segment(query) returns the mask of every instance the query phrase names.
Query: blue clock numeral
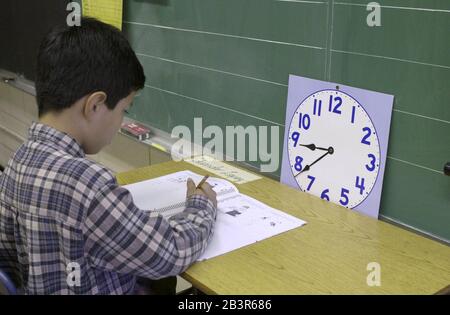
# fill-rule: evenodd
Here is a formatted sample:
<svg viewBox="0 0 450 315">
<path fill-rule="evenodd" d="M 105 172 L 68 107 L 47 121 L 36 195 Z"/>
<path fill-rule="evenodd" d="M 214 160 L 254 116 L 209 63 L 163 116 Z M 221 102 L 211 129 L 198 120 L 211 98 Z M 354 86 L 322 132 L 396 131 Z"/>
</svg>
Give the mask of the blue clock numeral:
<svg viewBox="0 0 450 315">
<path fill-rule="evenodd" d="M 341 110 L 340 112 L 339 108 L 342 104 L 342 98 L 338 96 L 334 98 L 334 101 L 337 101 L 337 103 L 333 108 L 333 95 L 330 95 L 329 106 L 329 111 L 337 114 L 341 114 Z"/>
<path fill-rule="evenodd" d="M 321 116 L 321 110 L 322 104 L 322 100 L 320 100 L 314 99 L 313 114 L 317 116 Z"/>
<path fill-rule="evenodd" d="M 361 143 L 364 144 L 369 145 L 371 144 L 370 141 L 366 140 L 370 137 L 371 133 L 371 129 L 369 127 L 365 127 L 362 129 L 364 133 L 365 131 L 366 133 L 366 135 L 362 138 Z"/>
<path fill-rule="evenodd" d="M 299 113 L 299 127 L 300 129 L 305 128 L 303 129 L 308 130 L 310 126 L 311 120 L 310 121 L 310 116 L 307 114 L 305 114 Z"/>
<path fill-rule="evenodd" d="M 300 136 L 300 133 L 296 131 L 292 133 L 291 137 L 294 142 L 294 147 L 296 147 Z"/>
<path fill-rule="evenodd" d="M 306 190 L 309 191 L 315 180 L 315 177 L 308 175 L 307 178 L 310 179 L 310 182 Z"/>
<path fill-rule="evenodd" d="M 302 170 L 302 166 L 301 164 L 303 160 L 304 159 L 300 156 L 296 156 L 295 161 L 296 162 L 294 166 L 295 169 L 300 172 Z"/>
<path fill-rule="evenodd" d="M 341 193 L 341 199 L 339 200 L 340 204 L 344 206 L 348 205 L 349 201 L 348 194 L 349 194 L 349 190 L 344 188 L 342 188 Z"/>
<path fill-rule="evenodd" d="M 376 159 L 375 155 L 371 154 L 368 154 L 368 157 L 371 159 L 370 164 L 371 165 L 365 165 L 366 169 L 371 172 L 375 170 L 375 165 Z"/>
<path fill-rule="evenodd" d="M 351 123 L 354 123 L 355 121 L 355 114 L 356 108 L 354 105 L 352 108 L 352 112 Z"/>
<path fill-rule="evenodd" d="M 360 193 L 362 196 L 364 189 L 365 191 L 364 180 L 365 182 L 364 178 L 359 179 L 361 178 L 358 175 L 356 178 L 356 182 L 355 187 L 360 189 Z"/>
<path fill-rule="evenodd" d="M 321 198 L 320 196 L 321 199 L 326 199 L 324 200 L 330 201 L 330 199 L 327 193 L 329 192 L 329 189 L 325 189 L 321 194 Z"/>
</svg>

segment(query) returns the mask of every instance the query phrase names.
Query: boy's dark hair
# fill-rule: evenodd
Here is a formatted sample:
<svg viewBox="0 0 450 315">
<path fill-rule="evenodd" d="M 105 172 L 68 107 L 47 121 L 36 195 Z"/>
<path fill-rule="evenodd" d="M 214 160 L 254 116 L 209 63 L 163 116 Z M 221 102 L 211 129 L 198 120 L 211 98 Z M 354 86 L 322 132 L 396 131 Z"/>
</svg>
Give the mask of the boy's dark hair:
<svg viewBox="0 0 450 315">
<path fill-rule="evenodd" d="M 143 69 L 135 54 L 124 35 L 116 28 L 92 18 L 82 17 L 80 26 L 67 26 L 55 28 L 45 37 L 40 46 L 37 59 L 36 94 L 40 117 L 48 111 L 59 111 L 69 107 L 85 95 L 97 91 L 104 91 L 107 95 L 106 104 L 109 109 L 114 109 L 118 102 L 132 92 L 143 88 L 145 80 Z"/>
</svg>

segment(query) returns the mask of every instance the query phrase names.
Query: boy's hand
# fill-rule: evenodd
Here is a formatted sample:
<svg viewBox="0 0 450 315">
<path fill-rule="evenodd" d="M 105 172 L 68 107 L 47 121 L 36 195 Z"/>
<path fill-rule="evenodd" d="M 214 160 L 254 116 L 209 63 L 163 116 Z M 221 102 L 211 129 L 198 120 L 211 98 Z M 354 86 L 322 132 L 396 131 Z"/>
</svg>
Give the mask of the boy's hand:
<svg viewBox="0 0 450 315">
<path fill-rule="evenodd" d="M 191 178 L 190 177 L 187 181 L 187 198 L 188 198 L 193 195 L 201 195 L 205 196 L 210 200 L 211 200 L 215 207 L 217 207 L 217 204 L 216 193 L 208 183 L 206 183 L 202 184 L 201 188 L 197 189 L 195 184 Z"/>
</svg>

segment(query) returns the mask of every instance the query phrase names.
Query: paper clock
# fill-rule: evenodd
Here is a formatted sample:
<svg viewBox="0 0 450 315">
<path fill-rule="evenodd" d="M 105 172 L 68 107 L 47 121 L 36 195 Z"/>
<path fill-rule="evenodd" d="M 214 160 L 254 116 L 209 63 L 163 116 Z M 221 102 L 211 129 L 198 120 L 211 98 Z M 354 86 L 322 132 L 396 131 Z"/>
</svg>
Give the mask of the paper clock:
<svg viewBox="0 0 450 315">
<path fill-rule="evenodd" d="M 373 217 L 378 216 L 385 165 L 393 100 L 393 96 L 329 82 L 326 82 L 290 75 L 289 82 L 281 178 L 281 182 L 342 206 L 356 210 Z"/>
</svg>

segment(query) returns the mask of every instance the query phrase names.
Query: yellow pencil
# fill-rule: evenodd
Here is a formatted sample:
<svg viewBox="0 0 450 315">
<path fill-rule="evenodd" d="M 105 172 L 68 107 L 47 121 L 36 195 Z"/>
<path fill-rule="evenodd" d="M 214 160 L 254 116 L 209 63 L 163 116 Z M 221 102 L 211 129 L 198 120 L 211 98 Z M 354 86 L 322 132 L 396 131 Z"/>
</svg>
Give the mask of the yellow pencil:
<svg viewBox="0 0 450 315">
<path fill-rule="evenodd" d="M 196 187 L 196 189 L 201 189 L 201 187 L 206 181 L 208 179 L 209 175 L 205 175 L 204 177 Z"/>
</svg>

